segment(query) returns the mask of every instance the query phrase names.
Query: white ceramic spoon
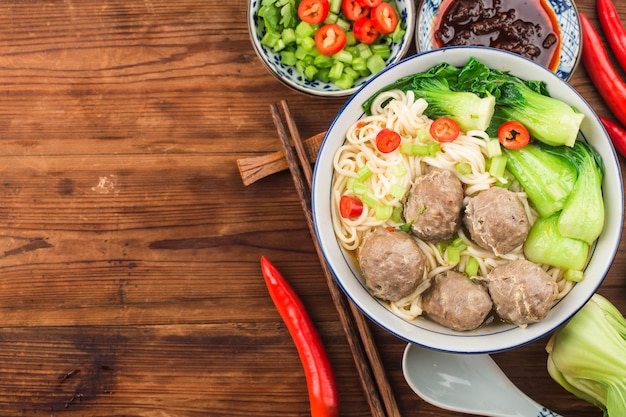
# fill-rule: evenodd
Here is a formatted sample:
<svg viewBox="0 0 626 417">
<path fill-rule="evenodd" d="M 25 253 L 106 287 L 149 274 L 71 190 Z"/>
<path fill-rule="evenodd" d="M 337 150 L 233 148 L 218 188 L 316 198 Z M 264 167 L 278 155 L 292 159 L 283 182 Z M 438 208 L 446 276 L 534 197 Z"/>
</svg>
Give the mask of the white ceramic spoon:
<svg viewBox="0 0 626 417">
<path fill-rule="evenodd" d="M 530 399 L 511 382 L 488 354 L 455 354 L 437 351 L 409 343 L 404 352 L 402 365 L 405 378 L 410 387 L 425 401 L 440 408 L 462 413 L 493 417 L 562 417 Z"/>
</svg>

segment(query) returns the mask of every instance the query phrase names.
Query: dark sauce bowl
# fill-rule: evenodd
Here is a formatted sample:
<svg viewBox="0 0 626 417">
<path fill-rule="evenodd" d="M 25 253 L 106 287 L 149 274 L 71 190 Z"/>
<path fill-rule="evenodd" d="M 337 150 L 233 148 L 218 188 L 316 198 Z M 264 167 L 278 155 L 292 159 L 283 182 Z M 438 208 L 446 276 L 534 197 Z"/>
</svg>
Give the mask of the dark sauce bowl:
<svg viewBox="0 0 626 417">
<path fill-rule="evenodd" d="M 582 36 L 578 10 L 573 0 L 423 0 L 419 7 L 415 33 L 416 48 L 418 53 L 449 46 L 484 46 L 514 52 L 551 70 L 560 78 L 567 81 L 571 78 L 578 64 L 582 46 Z"/>
</svg>

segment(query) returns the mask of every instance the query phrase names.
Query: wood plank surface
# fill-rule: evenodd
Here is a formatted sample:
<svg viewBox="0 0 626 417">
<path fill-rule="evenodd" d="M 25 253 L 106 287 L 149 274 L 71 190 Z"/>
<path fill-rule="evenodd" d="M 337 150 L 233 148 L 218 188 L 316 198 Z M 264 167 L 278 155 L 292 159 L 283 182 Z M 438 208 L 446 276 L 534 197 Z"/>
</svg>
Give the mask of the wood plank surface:
<svg viewBox="0 0 626 417">
<path fill-rule="evenodd" d="M 337 375 L 343 417 L 367 416 L 369 411 L 343 331 L 331 301 L 311 237 L 289 173 L 280 173 L 244 187 L 235 162 L 238 158 L 261 155 L 281 149 L 267 105 L 286 98 L 303 138 L 326 130 L 345 100 L 312 98 L 288 89 L 273 78 L 258 60 L 247 36 L 246 1 L 68 0 L 0 0 L 0 416 L 144 416 L 148 417 L 243 416 L 310 416 L 304 373 L 291 339 L 269 297 L 260 272 L 259 259 L 262 254 L 271 259 L 300 294 L 322 336 Z M 512 380 L 532 398 L 566 417 L 600 417 L 602 412 L 565 391 L 547 375 L 544 338 L 516 350 L 493 356 Z M 375 326 L 371 326 L 403 416 L 461 416 L 424 403 L 409 389 L 402 374 L 401 359 L 405 343 Z M 626 313 L 624 242 L 600 292 Z M 571 83 L 600 114 L 611 115 L 580 64 Z M 580 0 L 576 5 L 597 24 L 594 0 Z M 617 0 L 618 9 L 626 10 L 626 0 Z"/>
</svg>

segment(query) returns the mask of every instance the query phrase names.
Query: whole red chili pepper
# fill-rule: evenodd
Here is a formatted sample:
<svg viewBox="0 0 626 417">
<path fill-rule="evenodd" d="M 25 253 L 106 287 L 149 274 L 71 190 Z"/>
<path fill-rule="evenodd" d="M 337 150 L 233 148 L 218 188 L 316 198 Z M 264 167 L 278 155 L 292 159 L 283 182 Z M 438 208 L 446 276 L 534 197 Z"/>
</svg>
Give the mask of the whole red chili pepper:
<svg viewBox="0 0 626 417">
<path fill-rule="evenodd" d="M 585 67 L 590 78 L 596 87 L 602 97 L 615 116 L 622 124 L 626 125 L 626 85 L 617 73 L 610 62 L 599 35 L 587 17 L 583 13 L 579 13 L 583 31 L 583 39 L 582 56 Z"/>
<path fill-rule="evenodd" d="M 598 18 L 603 29 L 604 33 L 615 56 L 619 62 L 622 68 L 626 69 L 626 30 L 622 24 L 616 8 L 612 0 L 598 0 L 597 6 Z"/>
<path fill-rule="evenodd" d="M 261 266 L 264 278 L 271 297 L 280 315 L 284 321 L 295 344 L 305 372 L 311 409 L 311 416 L 316 417 L 337 417 L 339 413 L 339 402 L 334 373 L 329 359 L 320 337 L 315 328 L 313 323 L 302 302 L 293 289 L 273 264 L 265 257 L 261 257 Z"/>
<path fill-rule="evenodd" d="M 599 118 L 605 128 L 614 146 L 617 150 L 622 156 L 626 157 L 626 132 L 623 128 L 613 121 L 602 116 L 599 116 Z"/>
</svg>

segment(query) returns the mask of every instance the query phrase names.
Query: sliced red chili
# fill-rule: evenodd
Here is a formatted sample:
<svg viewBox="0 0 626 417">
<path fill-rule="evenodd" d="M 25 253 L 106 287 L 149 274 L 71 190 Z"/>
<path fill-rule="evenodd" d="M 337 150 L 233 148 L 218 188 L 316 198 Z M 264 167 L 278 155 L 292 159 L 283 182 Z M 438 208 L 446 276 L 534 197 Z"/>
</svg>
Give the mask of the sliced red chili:
<svg viewBox="0 0 626 417">
<path fill-rule="evenodd" d="M 345 45 L 347 40 L 346 35 L 339 25 L 332 23 L 331 24 L 327 24 L 319 28 L 316 32 L 314 38 L 317 49 L 324 55 L 332 55 L 340 51 Z"/>
<path fill-rule="evenodd" d="M 371 13 L 371 17 L 377 30 L 383 34 L 387 34 L 391 33 L 396 29 L 398 22 L 398 17 L 396 12 L 394 8 L 388 3 L 383 2 L 378 5 L 372 9 Z"/>
<path fill-rule="evenodd" d="M 361 200 L 355 196 L 345 195 L 340 198 L 340 213 L 343 218 L 348 218 L 357 217 L 361 215 L 363 210 L 363 204 Z"/>
<path fill-rule="evenodd" d="M 300 298 L 274 265 L 265 257 L 261 257 L 261 268 L 270 295 L 293 340 L 304 368 L 308 388 L 311 411 L 311 415 L 315 417 L 339 417 L 339 399 L 335 376 L 329 358 L 319 335 Z"/>
<path fill-rule="evenodd" d="M 354 34 L 356 39 L 362 43 L 371 44 L 377 40 L 379 36 L 379 32 L 375 27 L 373 19 L 367 17 L 363 17 L 358 19 L 354 22 L 353 29 Z"/>
<path fill-rule="evenodd" d="M 373 8 L 380 4 L 383 1 L 381 0 L 358 0 L 359 4 L 363 7 Z"/>
<path fill-rule="evenodd" d="M 598 0 L 597 5 L 598 18 L 610 46 L 615 56 L 622 67 L 622 68 L 626 70 L 626 29 L 623 25 L 614 3 L 610 0 Z"/>
<path fill-rule="evenodd" d="M 401 142 L 401 137 L 398 133 L 393 130 L 388 128 L 384 128 L 377 134 L 376 139 L 376 146 L 378 150 L 382 153 L 389 153 L 395 150 L 400 146 Z"/>
<path fill-rule="evenodd" d="M 347 19 L 352 20 L 350 21 L 355 21 L 360 18 L 368 16 L 370 9 L 366 7 L 361 6 L 358 0 L 342 0 L 342 10 Z"/>
<path fill-rule="evenodd" d="M 455 140 L 459 136 L 460 132 L 460 128 L 458 124 L 452 119 L 447 117 L 442 117 L 434 120 L 431 125 L 429 130 L 431 135 L 436 141 L 441 142 L 450 142 Z"/>
<path fill-rule="evenodd" d="M 310 24 L 318 24 L 323 22 L 327 18 L 329 11 L 330 6 L 328 0 L 302 0 L 298 8 L 298 17 L 303 21 Z"/>
<path fill-rule="evenodd" d="M 626 125 L 626 83 L 622 80 L 610 61 L 599 34 L 584 13 L 580 13 L 580 18 L 583 36 L 582 59 L 586 70 L 589 77 L 602 97 L 617 119 L 624 125 Z"/>
<path fill-rule="evenodd" d="M 530 135 L 526 127 L 518 121 L 508 121 L 501 125 L 498 130 L 498 137 L 501 144 L 508 149 L 520 149 L 527 145 L 530 141 Z"/>
</svg>

